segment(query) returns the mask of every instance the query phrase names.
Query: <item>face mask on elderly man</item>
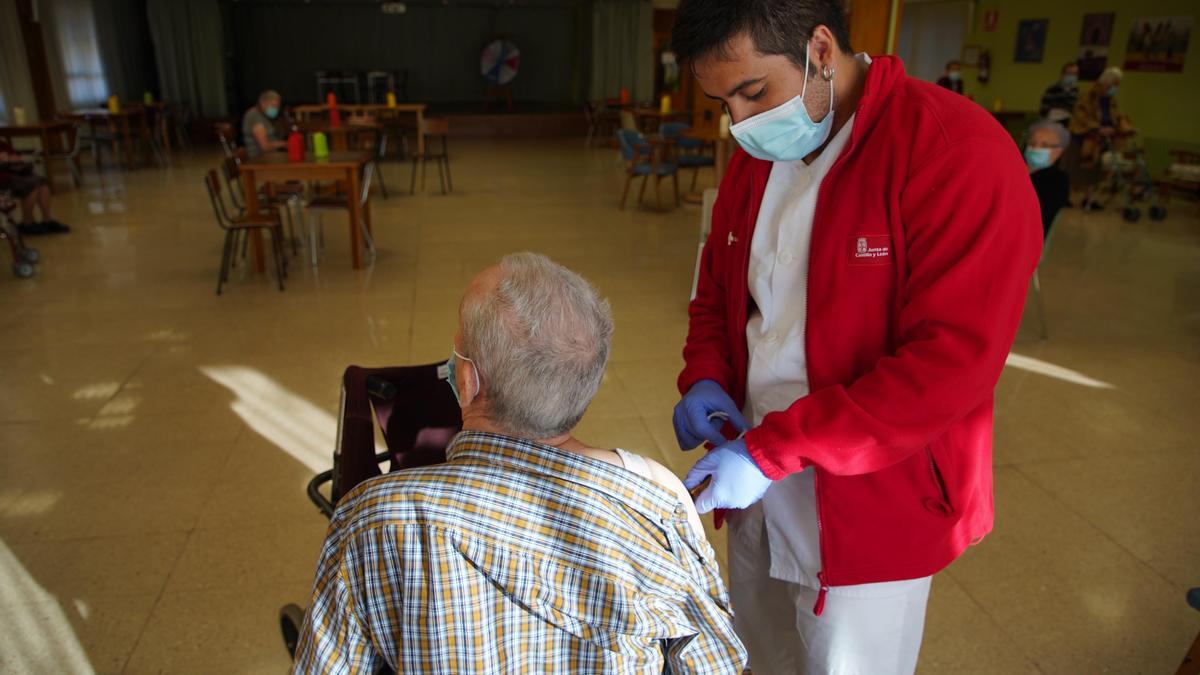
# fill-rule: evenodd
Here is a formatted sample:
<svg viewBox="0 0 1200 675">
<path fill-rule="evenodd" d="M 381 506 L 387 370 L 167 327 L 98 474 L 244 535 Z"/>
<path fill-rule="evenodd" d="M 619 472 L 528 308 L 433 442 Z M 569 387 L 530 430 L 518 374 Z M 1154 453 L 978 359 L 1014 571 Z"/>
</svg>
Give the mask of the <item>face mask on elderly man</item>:
<svg viewBox="0 0 1200 675">
<path fill-rule="evenodd" d="M 473 360 L 458 353 L 457 350 L 452 348 L 452 354 L 444 366 L 439 368 L 438 375 L 446 380 L 457 402 L 461 403 L 461 397 L 457 385 L 456 375 L 457 371 L 455 359 L 460 358 L 475 365 Z M 474 375 L 477 395 L 480 390 L 480 383 L 477 366 L 472 371 Z"/>
</svg>

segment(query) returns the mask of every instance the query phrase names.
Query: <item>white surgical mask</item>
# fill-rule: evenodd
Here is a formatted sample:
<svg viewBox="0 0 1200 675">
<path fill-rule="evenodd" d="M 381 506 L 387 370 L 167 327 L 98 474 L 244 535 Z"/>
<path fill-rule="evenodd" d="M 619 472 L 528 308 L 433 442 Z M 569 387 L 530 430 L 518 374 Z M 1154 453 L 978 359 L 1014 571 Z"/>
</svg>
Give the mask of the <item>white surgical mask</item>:
<svg viewBox="0 0 1200 675">
<path fill-rule="evenodd" d="M 768 161 L 796 161 L 802 159 L 823 145 L 830 135 L 833 121 L 833 81 L 830 77 L 830 105 L 828 114 L 819 122 L 813 122 L 804 103 L 808 80 L 809 53 L 806 47 L 805 76 L 801 94 L 774 108 L 744 120 L 732 126 L 730 131 L 740 146 L 755 158 Z"/>
<path fill-rule="evenodd" d="M 456 402 L 461 402 L 460 393 L 457 386 L 456 375 L 457 369 L 455 360 L 456 358 L 471 362 L 474 367 L 473 360 L 458 353 L 456 349 L 452 349 L 452 355 L 445 364 L 438 369 L 438 376 L 446 380 L 455 398 Z M 480 382 L 477 367 L 472 370 L 474 375 L 476 387 L 476 393 L 480 392 Z"/>
</svg>

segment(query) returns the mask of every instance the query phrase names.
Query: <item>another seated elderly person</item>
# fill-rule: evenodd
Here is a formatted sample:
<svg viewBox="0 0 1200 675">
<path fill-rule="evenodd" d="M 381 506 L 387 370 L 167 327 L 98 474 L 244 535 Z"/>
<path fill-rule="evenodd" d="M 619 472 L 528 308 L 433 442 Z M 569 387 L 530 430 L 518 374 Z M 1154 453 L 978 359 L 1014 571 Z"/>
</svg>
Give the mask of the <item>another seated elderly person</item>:
<svg viewBox="0 0 1200 675">
<path fill-rule="evenodd" d="M 512 254 L 474 278 L 461 302 L 448 382 L 461 406 L 464 430 L 451 441 L 445 464 L 396 472 L 370 480 L 345 495 L 334 515 L 318 567 L 313 596 L 298 644 L 295 673 L 371 672 L 384 662 L 397 672 L 461 673 L 536 672 L 585 673 L 741 673 L 745 652 L 734 631 L 727 593 L 689 497 L 679 480 L 660 465 L 623 450 L 594 447 L 571 435 L 603 379 L 613 328 L 609 307 L 585 280 L 541 255 Z"/>
<path fill-rule="evenodd" d="M 14 200 L 19 202 L 21 211 L 21 221 L 18 227 L 20 232 L 25 235 L 32 235 L 62 233 L 69 231 L 69 226 L 54 220 L 51 214 L 49 185 L 46 178 L 34 173 L 33 165 L 28 162 L 5 141 L 0 138 L 0 190 L 8 192 Z M 40 213 L 41 221 L 34 221 L 35 206 Z"/>
<path fill-rule="evenodd" d="M 265 152 L 286 149 L 286 142 L 283 138 L 277 125 L 276 120 L 280 112 L 281 98 L 275 90 L 265 90 L 260 96 L 256 105 L 252 107 L 244 113 L 242 128 L 245 147 L 249 157 L 254 158 Z"/>
<path fill-rule="evenodd" d="M 1032 125 L 1028 133 L 1024 155 L 1031 179 L 1040 204 L 1044 236 L 1048 236 L 1052 224 L 1058 212 L 1068 204 L 1070 196 L 1070 179 L 1059 165 L 1059 160 L 1070 143 L 1070 133 L 1058 122 L 1043 119 Z"/>
</svg>

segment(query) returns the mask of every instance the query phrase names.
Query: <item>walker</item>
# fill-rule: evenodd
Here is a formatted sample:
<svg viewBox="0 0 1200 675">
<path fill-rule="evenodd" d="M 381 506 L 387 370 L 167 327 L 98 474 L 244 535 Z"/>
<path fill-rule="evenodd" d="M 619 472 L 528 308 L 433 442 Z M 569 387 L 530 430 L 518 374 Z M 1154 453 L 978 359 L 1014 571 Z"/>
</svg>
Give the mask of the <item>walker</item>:
<svg viewBox="0 0 1200 675">
<path fill-rule="evenodd" d="M 1119 194 L 1124 201 L 1124 205 L 1121 210 L 1122 217 L 1128 222 L 1137 222 L 1141 216 L 1141 211 L 1134 203 L 1148 198 L 1150 203 L 1148 211 L 1151 220 L 1162 221 L 1167 217 L 1167 208 L 1160 203 L 1155 182 L 1152 178 L 1145 159 L 1145 151 L 1140 144 L 1131 143 L 1129 149 L 1121 151 L 1117 150 L 1112 137 L 1100 136 L 1103 149 L 1100 162 L 1108 174 L 1101 185 L 1106 184 L 1110 195 L 1103 203 L 1106 208 L 1109 202 Z"/>
<path fill-rule="evenodd" d="M 18 206 L 8 192 L 0 192 L 0 238 L 8 243 L 13 260 L 11 268 L 14 275 L 20 278 L 32 278 L 36 271 L 35 265 L 40 261 L 40 254 L 36 249 L 25 246 L 19 230 L 9 214 Z"/>
</svg>

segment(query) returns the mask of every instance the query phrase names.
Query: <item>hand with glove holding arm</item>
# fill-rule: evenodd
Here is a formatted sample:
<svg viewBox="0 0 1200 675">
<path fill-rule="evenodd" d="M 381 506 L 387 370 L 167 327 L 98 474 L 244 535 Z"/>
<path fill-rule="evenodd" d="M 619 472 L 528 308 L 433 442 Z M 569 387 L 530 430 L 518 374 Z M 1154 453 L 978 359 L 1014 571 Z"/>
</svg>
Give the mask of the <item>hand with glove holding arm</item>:
<svg viewBox="0 0 1200 675">
<path fill-rule="evenodd" d="M 714 509 L 744 508 L 753 504 L 762 498 L 772 481 L 764 475 L 750 457 L 745 443 L 740 438 L 730 441 L 720 432 L 725 419 L 742 435 L 751 427 L 728 394 L 713 380 L 702 380 L 694 385 L 675 407 L 673 423 L 680 448 L 688 451 L 706 440 L 717 447 L 699 460 L 685 477 L 684 484 L 689 491 L 693 491 L 711 476 L 711 480 L 694 500 L 698 513 L 705 513 Z"/>
</svg>

